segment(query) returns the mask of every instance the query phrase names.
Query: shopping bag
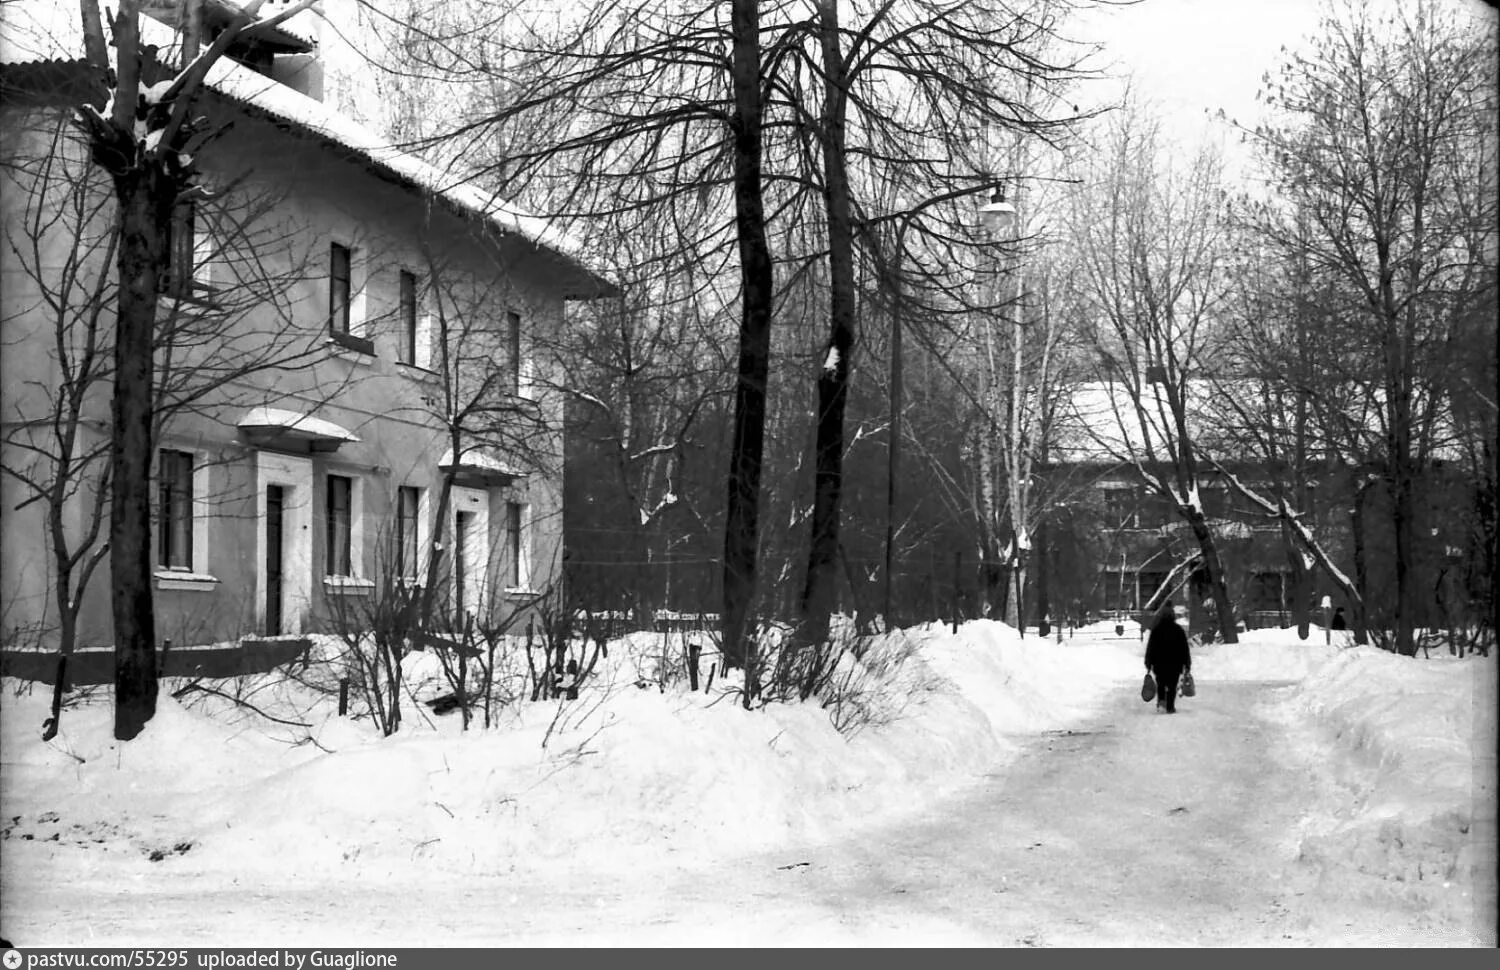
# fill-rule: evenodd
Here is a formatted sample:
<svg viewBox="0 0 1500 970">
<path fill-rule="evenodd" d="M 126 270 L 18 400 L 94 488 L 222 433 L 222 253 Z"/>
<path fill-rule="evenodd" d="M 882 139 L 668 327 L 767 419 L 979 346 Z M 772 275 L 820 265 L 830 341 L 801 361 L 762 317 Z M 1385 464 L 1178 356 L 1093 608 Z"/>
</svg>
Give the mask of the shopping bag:
<svg viewBox="0 0 1500 970">
<path fill-rule="evenodd" d="M 1156 685 L 1150 673 L 1146 673 L 1141 690 L 1141 697 L 1143 701 L 1149 702 L 1155 697 L 1156 689 Z"/>
<path fill-rule="evenodd" d="M 1180 687 L 1181 696 L 1190 698 L 1195 696 L 1195 686 L 1193 678 L 1190 671 L 1185 671 L 1182 676 Z"/>
</svg>

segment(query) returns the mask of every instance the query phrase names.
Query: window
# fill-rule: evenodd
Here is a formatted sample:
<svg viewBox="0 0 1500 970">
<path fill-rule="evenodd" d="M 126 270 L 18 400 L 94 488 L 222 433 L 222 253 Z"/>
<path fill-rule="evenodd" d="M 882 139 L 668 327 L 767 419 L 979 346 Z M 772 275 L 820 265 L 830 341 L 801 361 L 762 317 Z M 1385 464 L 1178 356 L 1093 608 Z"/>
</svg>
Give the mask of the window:
<svg viewBox="0 0 1500 970">
<path fill-rule="evenodd" d="M 396 523 L 396 573 L 399 578 L 418 579 L 419 559 L 419 545 L 418 534 L 420 502 L 420 489 L 410 486 L 399 486 L 397 494 Z"/>
<path fill-rule="evenodd" d="M 350 335 L 351 315 L 351 253 L 348 247 L 333 242 L 330 247 L 329 294 L 329 325 L 331 333 Z"/>
<path fill-rule="evenodd" d="M 1138 514 L 1135 489 L 1128 488 L 1109 488 L 1104 490 L 1106 527 L 1110 529 L 1130 529 L 1138 527 Z"/>
<path fill-rule="evenodd" d="M 180 201 L 175 207 L 168 228 L 166 243 L 167 266 L 163 283 L 163 293 L 175 299 L 188 299 L 194 296 L 196 290 L 206 288 L 206 262 L 209 255 L 206 235 L 200 231 L 200 221 L 193 199 Z"/>
<path fill-rule="evenodd" d="M 507 330 L 506 334 L 507 346 L 507 361 L 509 385 L 512 394 L 519 396 L 522 390 L 521 331 L 521 318 L 519 313 L 507 311 Z"/>
<path fill-rule="evenodd" d="M 506 538 L 507 560 L 506 586 L 510 588 L 527 588 L 530 582 L 529 569 L 529 551 L 526 539 L 525 507 L 517 503 L 506 503 Z"/>
<path fill-rule="evenodd" d="M 1178 507 L 1174 502 L 1153 490 L 1148 489 L 1143 492 L 1139 519 L 1141 527 L 1155 529 L 1176 524 L 1179 519 Z"/>
<path fill-rule="evenodd" d="M 193 568 L 193 457 L 191 453 L 164 449 L 159 452 L 158 515 L 158 565 L 164 568 L 191 572 Z"/>
<path fill-rule="evenodd" d="M 1133 593 L 1134 577 L 1117 570 L 1108 570 L 1103 573 L 1104 609 L 1109 612 L 1125 611 L 1131 608 L 1131 594 Z"/>
<path fill-rule="evenodd" d="M 1210 518 L 1221 519 L 1229 515 L 1231 507 L 1227 486 L 1215 485 L 1200 489 L 1200 495 L 1203 502 L 1205 515 Z"/>
<path fill-rule="evenodd" d="M 414 273 L 403 270 L 399 272 L 399 338 L 400 342 L 398 360 L 404 364 L 417 364 L 418 332 L 417 279 Z"/>
<path fill-rule="evenodd" d="M 1282 573 L 1273 571 L 1252 573 L 1249 584 L 1247 599 L 1250 612 L 1277 612 L 1285 608 L 1284 597 L 1285 581 Z"/>
<path fill-rule="evenodd" d="M 328 475 L 325 500 L 326 552 L 326 574 L 332 576 L 351 576 L 353 482 L 348 476 Z"/>
</svg>

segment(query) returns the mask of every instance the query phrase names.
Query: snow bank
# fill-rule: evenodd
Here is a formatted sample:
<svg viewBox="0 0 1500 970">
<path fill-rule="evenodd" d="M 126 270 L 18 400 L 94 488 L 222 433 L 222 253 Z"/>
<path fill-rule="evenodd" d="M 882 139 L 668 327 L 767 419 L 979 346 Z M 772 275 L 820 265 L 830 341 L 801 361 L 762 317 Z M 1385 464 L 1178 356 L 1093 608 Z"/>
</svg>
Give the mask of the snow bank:
<svg viewBox="0 0 1500 970">
<path fill-rule="evenodd" d="M 1364 769 L 1335 780 L 1342 797 L 1340 807 L 1329 816 L 1307 820 L 1300 855 L 1331 880 L 1352 869 L 1403 885 L 1406 891 L 1471 886 L 1475 876 L 1493 878 L 1492 859 L 1475 867 L 1478 845 L 1473 833 L 1477 815 L 1494 816 L 1495 671 L 1493 659 L 1407 658 L 1369 647 L 1342 649 L 1312 670 L 1283 701 L 1279 715 L 1291 722 L 1313 720 L 1331 732 Z M 1455 898 L 1452 893 L 1435 893 L 1434 904 Z"/>
<path fill-rule="evenodd" d="M 1195 679 L 1202 681 L 1301 681 L 1338 656 L 1347 642 L 1347 634 L 1337 634 L 1331 643 L 1326 641 L 1323 630 L 1314 627 L 1307 640 L 1299 639 L 1295 629 L 1255 630 L 1240 634 L 1240 642 L 1233 644 L 1213 643 L 1193 648 L 1193 668 Z"/>
<path fill-rule="evenodd" d="M 994 769 L 1018 747 L 1017 737 L 1072 724 L 1139 662 L 1116 648 L 1026 638 L 1000 623 L 975 622 L 954 633 L 936 624 L 875 638 L 859 660 L 844 656 L 831 700 L 741 708 L 738 677 L 719 675 L 711 690 L 687 691 L 679 640 L 639 634 L 617 641 L 578 701 L 518 704 L 491 731 L 458 732 L 458 715 L 437 718 L 410 702 L 402 732 L 382 739 L 368 722 L 332 717 L 330 696 L 269 675 L 222 683 L 225 693 L 250 698 L 261 711 L 308 727 L 273 724 L 222 696 L 188 695 L 192 710 L 164 695 L 160 712 L 140 739 L 122 746 L 111 740 L 106 697 L 64 712 L 62 735 L 49 745 L 38 740 L 46 692 L 5 699 L 3 725 L 7 768 L 24 767 L 25 783 L 5 786 L 17 828 L 45 842 L 52 822 L 94 831 L 113 824 L 108 841 L 147 859 L 163 847 L 188 846 L 156 860 L 183 873 L 251 872 L 328 876 L 336 872 L 398 878 L 419 868 L 494 873 L 534 867 L 626 868 L 662 858 L 690 861 L 841 837 L 851 828 L 879 823 Z M 407 679 L 427 696 L 442 690 L 429 654 L 409 658 Z M 51 844 L 52 865 L 65 865 L 70 845 Z"/>
</svg>

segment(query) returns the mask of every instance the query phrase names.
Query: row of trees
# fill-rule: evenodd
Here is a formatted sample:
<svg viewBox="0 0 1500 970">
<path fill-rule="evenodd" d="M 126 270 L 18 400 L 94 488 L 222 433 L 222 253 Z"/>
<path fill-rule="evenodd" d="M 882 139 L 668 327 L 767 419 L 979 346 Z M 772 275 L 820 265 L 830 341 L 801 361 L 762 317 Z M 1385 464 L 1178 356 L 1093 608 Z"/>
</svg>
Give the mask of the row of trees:
<svg viewBox="0 0 1500 970">
<path fill-rule="evenodd" d="M 1339 588 L 1365 637 L 1369 547 L 1390 548 L 1396 608 L 1378 618 L 1396 648 L 1409 653 L 1429 576 L 1415 534 L 1426 526 L 1412 496 L 1443 464 L 1474 484 L 1459 526 L 1469 593 L 1482 596 L 1494 569 L 1494 32 L 1462 11 L 1431 1 L 1381 17 L 1362 4 L 1331 8 L 1318 36 L 1265 79 L 1266 123 L 1238 128 L 1259 164 L 1260 189 L 1235 186 L 1215 149 L 1184 153 L 1140 103 L 1095 120 L 1073 106 L 1086 72 L 1058 38 L 1066 4 L 742 5 L 730 11 L 681 3 L 596 7 L 585 17 L 543 24 L 507 9 L 479 33 L 465 10 L 404 24 L 420 62 L 466 79 L 474 93 L 457 124 L 433 126 L 431 147 L 488 145 L 482 177 L 565 218 L 586 219 L 611 252 L 629 250 L 627 302 L 585 322 L 559 351 L 576 401 L 572 549 L 580 575 L 615 557 L 637 577 L 653 562 L 677 589 L 720 593 L 727 651 L 751 663 L 750 615 L 794 616 L 815 643 L 841 584 L 857 609 L 889 612 L 872 579 L 906 570 L 946 584 L 953 549 L 966 551 L 979 609 L 1019 621 L 1036 536 L 1077 504 L 1090 479 L 1056 468 L 1083 432 L 1095 456 L 1124 467 L 1178 514 L 1191 533 L 1220 636 L 1234 640 L 1237 617 L 1204 484 L 1248 463 L 1257 476 L 1231 475 L 1243 500 L 1281 526 L 1299 608 L 1315 586 Z M 1350 553 L 1337 548 L 1317 483 L 1351 480 Z M 976 205 L 1002 187 L 1019 216 L 999 238 L 977 225 Z M 1109 386 L 1103 402 L 1078 403 L 1082 383 Z M 622 600 L 657 598 L 632 579 Z M 737 313 L 739 356 L 725 353 Z"/>
<path fill-rule="evenodd" d="M 1179 511 L 1194 535 L 1225 639 L 1234 639 L 1234 613 L 1198 485 L 1214 461 L 1255 456 L 1284 471 L 1268 494 L 1244 483 L 1243 492 L 1282 522 L 1298 579 L 1319 567 L 1362 604 L 1358 545 L 1351 579 L 1304 520 L 1317 462 L 1357 469 L 1388 495 L 1396 577 L 1395 646 L 1413 650 L 1415 491 L 1436 459 L 1459 461 L 1475 485 L 1471 572 L 1494 577 L 1495 54 L 1492 33 L 1431 1 L 1378 21 L 1361 6 L 1333 12 L 1312 47 L 1267 79 L 1268 123 L 1245 133 L 1260 152 L 1272 192 L 1235 194 L 1211 151 L 1183 162 L 1141 109 L 1095 119 L 1077 93 L 1091 73 L 1063 38 L 1070 2 L 735 3 L 607 3 L 544 17 L 519 4 L 378 5 L 387 67 L 412 90 L 441 81 L 452 110 L 434 116 L 399 98 L 393 132 L 437 159 L 462 159 L 466 175 L 567 221 L 587 220 L 599 259 L 625 283 L 621 302 L 589 311 L 552 346 L 569 400 L 575 471 L 599 487 L 571 491 L 572 507 L 600 509 L 586 528 L 615 530 L 633 558 L 672 557 L 678 535 L 717 576 L 695 584 L 719 593 L 726 656 L 747 670 L 749 703 L 762 676 L 754 618 L 794 614 L 804 654 L 775 675 L 794 690 L 816 681 L 830 614 L 877 562 L 889 588 L 895 563 L 927 560 L 936 574 L 954 549 L 972 548 L 984 608 L 1020 622 L 1034 537 L 1087 482 L 1034 470 L 1059 458 L 1080 381 L 1108 381 L 1114 429 L 1094 442 Z M 237 40 L 308 7 L 284 3 L 267 19 L 254 1 L 204 50 L 188 39 L 171 65 L 141 46 L 136 2 L 104 19 L 93 2 L 80 8 L 95 85 L 78 112 L 95 170 L 108 177 L 114 221 L 97 239 L 116 269 L 67 315 L 86 335 L 112 325 L 113 364 L 78 373 L 79 394 L 110 388 L 109 547 L 118 656 L 117 735 L 132 737 L 151 715 L 155 683 L 149 578 L 151 429 L 167 416 L 154 348 L 183 340 L 162 313 L 174 212 L 197 193 L 193 158 L 215 126 L 193 106 L 209 67 Z M 998 235 L 977 223 L 975 203 L 1004 192 L 1020 217 Z M 86 579 L 101 546 L 58 546 L 63 576 Z M 1356 544 L 1370 529 L 1362 499 L 1352 506 Z M 37 492 L 67 476 L 37 475 Z"/>
</svg>

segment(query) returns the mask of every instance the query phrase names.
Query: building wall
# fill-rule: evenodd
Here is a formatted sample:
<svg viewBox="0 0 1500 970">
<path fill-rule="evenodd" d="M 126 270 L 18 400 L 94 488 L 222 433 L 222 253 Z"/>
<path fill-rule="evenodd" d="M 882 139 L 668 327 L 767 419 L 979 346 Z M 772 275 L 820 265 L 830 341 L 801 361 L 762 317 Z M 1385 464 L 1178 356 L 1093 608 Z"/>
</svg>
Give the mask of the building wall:
<svg viewBox="0 0 1500 970">
<path fill-rule="evenodd" d="M 221 292 L 207 307 L 163 308 L 184 329 L 158 370 L 192 374 L 193 401 L 161 430 L 159 446 L 193 455 L 194 550 L 190 569 L 158 570 L 156 593 L 158 635 L 177 644 L 214 642 L 265 632 L 266 485 L 290 477 L 287 544 L 295 550 L 298 596 L 280 631 L 328 630 L 338 624 L 339 604 L 368 604 L 381 590 L 397 487 L 423 488 L 427 536 L 432 536 L 442 478 L 437 461 L 450 446 L 441 423 L 448 389 L 466 393 L 507 363 L 505 313 L 520 313 L 523 357 L 531 360 L 535 334 L 565 325 L 563 299 L 540 272 L 542 260 L 526 246 L 477 233 L 474 224 L 426 201 L 316 140 L 222 102 L 208 105 L 215 119 L 235 122 L 202 156 L 203 183 L 217 194 L 198 213 L 211 227 L 200 250 L 208 284 Z M 561 405 L 535 364 L 526 366 L 524 399 L 490 395 L 506 405 L 485 420 L 487 453 L 523 474 L 511 484 L 464 480 L 481 488 L 492 529 L 485 564 L 496 603 L 519 602 L 522 593 L 544 589 L 561 574 Z M 41 415 L 39 388 L 55 382 L 58 364 L 51 323 L 37 308 L 37 286 L 11 262 L 1 261 L 6 344 L 0 358 L 7 464 L 16 460 L 21 424 Z M 40 501 L 12 512 L 25 496 L 6 476 L 0 584 L 7 629 L 43 627 L 55 639 L 56 613 L 48 587 L 47 542 Z M 436 348 L 424 367 L 399 363 L 399 273 L 403 267 L 422 279 L 421 313 L 431 334 L 450 322 L 450 346 L 463 360 L 446 381 Z M 328 453 L 291 438 L 254 439 L 236 426 L 248 411 L 261 406 L 312 414 L 358 436 Z M 356 320 L 350 329 L 373 342 L 373 355 L 356 352 L 328 341 L 328 250 L 332 240 L 354 249 Z M 325 582 L 328 475 L 346 475 L 355 482 L 353 581 Z M 526 590 L 504 590 L 506 503 L 525 505 L 531 575 Z M 84 646 L 109 643 L 108 571 L 101 567 L 85 595 L 79 643 Z M 1 123 L 9 136 L 62 116 L 62 105 L 40 114 L 8 101 Z M 62 266 L 75 241 L 60 230 L 40 240 L 50 270 Z M 91 400 L 86 431 L 108 434 L 107 384 Z M 255 358 L 277 366 L 219 382 L 215 376 Z M 18 225 L 18 192 L 6 191 L 0 201 L 8 230 Z M 86 487 L 74 495 L 69 511 L 77 520 L 93 497 Z"/>
<path fill-rule="evenodd" d="M 1176 562 L 1198 549 L 1190 530 L 1173 513 L 1150 502 L 1123 502 L 1120 491 L 1141 488 L 1128 469 L 1099 467 L 1076 500 L 1054 514 L 1046 531 L 1051 615 L 1133 616 Z M 1235 614 L 1252 627 L 1294 624 L 1299 597 L 1318 621 L 1325 595 L 1333 606 L 1348 606 L 1342 593 L 1318 567 L 1313 568 L 1307 588 L 1295 590 L 1292 564 L 1278 525 L 1228 492 L 1223 508 L 1208 510 Z M 1448 615 L 1481 598 L 1464 566 L 1471 526 L 1469 484 L 1452 468 L 1439 464 L 1429 470 L 1418 491 L 1418 546 L 1411 566 L 1418 590 L 1419 625 L 1443 625 Z M 1350 512 L 1364 472 L 1332 468 L 1319 475 L 1303 518 L 1340 569 L 1357 582 Z M 1395 599 L 1394 549 L 1388 496 L 1377 482 L 1364 496 L 1367 603 L 1373 624 L 1388 624 Z M 1191 621 L 1203 627 L 1217 622 L 1200 604 L 1207 590 L 1191 583 L 1179 603 L 1198 608 Z M 1253 468 L 1239 471 L 1246 481 L 1258 484 Z M 1118 512 L 1128 506 L 1135 514 L 1123 521 Z"/>
</svg>

